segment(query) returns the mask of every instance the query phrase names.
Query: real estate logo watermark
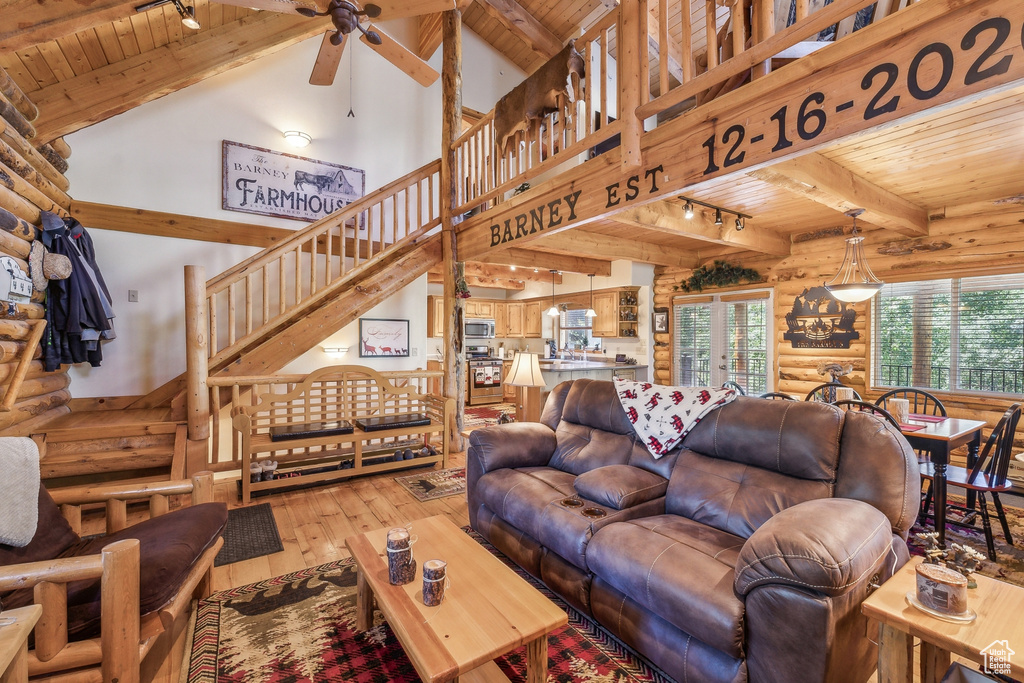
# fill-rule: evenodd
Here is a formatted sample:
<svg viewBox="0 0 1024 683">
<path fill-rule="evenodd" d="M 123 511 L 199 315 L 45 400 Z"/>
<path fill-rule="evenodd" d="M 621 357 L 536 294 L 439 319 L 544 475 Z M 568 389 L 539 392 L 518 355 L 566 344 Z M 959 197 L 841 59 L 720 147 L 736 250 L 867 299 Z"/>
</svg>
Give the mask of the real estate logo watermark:
<svg viewBox="0 0 1024 683">
<path fill-rule="evenodd" d="M 1011 669 L 1011 658 L 1015 653 L 1010 647 L 1007 640 L 995 640 L 979 652 L 983 657 L 983 670 L 985 674 L 1010 675 Z"/>
</svg>

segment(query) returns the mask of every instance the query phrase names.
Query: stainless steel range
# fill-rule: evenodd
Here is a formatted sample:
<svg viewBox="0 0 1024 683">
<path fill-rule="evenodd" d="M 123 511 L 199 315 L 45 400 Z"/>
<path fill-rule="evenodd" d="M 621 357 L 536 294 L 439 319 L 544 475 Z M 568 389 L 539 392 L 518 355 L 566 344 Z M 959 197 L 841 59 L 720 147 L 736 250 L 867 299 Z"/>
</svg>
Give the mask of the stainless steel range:
<svg viewBox="0 0 1024 683">
<path fill-rule="evenodd" d="M 503 400 L 502 395 L 502 372 L 503 368 L 502 359 L 491 355 L 492 351 L 489 346 L 471 346 L 466 348 L 468 369 L 467 378 L 467 405 L 477 405 L 499 403 Z"/>
</svg>

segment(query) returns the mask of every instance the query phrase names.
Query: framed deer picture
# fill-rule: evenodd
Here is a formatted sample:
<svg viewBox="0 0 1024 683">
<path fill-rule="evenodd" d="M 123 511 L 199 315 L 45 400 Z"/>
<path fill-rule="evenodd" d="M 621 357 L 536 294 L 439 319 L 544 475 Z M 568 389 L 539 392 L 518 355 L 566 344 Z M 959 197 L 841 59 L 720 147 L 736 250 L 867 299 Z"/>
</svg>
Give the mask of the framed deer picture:
<svg viewBox="0 0 1024 683">
<path fill-rule="evenodd" d="M 360 338 L 359 353 L 359 358 L 378 357 L 409 357 L 409 320 L 383 319 L 371 319 L 359 318 L 359 334 Z"/>
</svg>

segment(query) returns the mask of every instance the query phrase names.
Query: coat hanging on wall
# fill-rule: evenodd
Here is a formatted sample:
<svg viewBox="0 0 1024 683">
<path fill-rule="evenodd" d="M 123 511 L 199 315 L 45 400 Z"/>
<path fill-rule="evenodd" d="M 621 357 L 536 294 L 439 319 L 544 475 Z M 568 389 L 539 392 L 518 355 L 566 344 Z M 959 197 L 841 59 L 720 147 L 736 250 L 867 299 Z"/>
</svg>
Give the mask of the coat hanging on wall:
<svg viewBox="0 0 1024 683">
<path fill-rule="evenodd" d="M 822 286 L 809 288 L 805 288 L 801 294 L 795 297 L 792 309 L 785 317 L 788 331 L 783 334 L 783 338 L 791 342 L 794 348 L 825 348 L 848 349 L 852 340 L 859 338 L 859 332 L 854 330 L 856 312 L 851 304 L 837 300 Z"/>
<path fill-rule="evenodd" d="M 44 366 L 47 371 L 57 370 L 62 364 L 87 362 L 98 368 L 102 359 L 101 340 L 109 340 L 114 338 L 112 301 L 96 261 L 94 247 L 90 236 L 83 226 L 73 218 L 64 220 L 52 213 L 43 212 L 42 242 L 52 253 L 66 256 L 71 262 L 71 275 L 65 279 L 49 281 L 45 305 L 47 325 L 42 344 Z"/>
</svg>

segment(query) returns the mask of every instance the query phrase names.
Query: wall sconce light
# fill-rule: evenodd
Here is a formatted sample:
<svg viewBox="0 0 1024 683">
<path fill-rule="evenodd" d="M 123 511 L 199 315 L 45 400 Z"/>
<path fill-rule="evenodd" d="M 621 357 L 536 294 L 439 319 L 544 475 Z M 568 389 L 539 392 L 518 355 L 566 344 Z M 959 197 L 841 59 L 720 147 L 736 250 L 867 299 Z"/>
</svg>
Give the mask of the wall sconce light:
<svg viewBox="0 0 1024 683">
<path fill-rule="evenodd" d="M 332 358 L 340 358 L 344 356 L 348 351 L 350 347 L 333 347 L 323 346 L 321 348 L 324 354 Z"/>
<path fill-rule="evenodd" d="M 684 200 L 683 213 L 685 219 L 692 219 L 694 216 L 694 205 L 700 205 L 715 211 L 714 225 L 721 226 L 724 224 L 723 217 L 723 213 L 727 213 L 735 215 L 735 230 L 742 231 L 745 227 L 744 219 L 752 217 L 740 212 L 720 207 L 705 202 L 681 196 L 677 199 Z"/>
<path fill-rule="evenodd" d="M 292 147 L 301 148 L 308 146 L 311 142 L 311 136 L 305 132 L 294 130 L 290 130 L 283 133 L 285 139 Z"/>
</svg>

